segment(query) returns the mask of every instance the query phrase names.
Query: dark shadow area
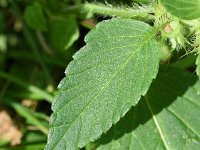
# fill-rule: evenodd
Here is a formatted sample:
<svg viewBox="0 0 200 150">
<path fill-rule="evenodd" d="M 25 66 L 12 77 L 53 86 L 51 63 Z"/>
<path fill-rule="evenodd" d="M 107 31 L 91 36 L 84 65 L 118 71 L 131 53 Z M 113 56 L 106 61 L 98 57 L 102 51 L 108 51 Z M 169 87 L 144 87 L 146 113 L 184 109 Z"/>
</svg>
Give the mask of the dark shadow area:
<svg viewBox="0 0 200 150">
<path fill-rule="evenodd" d="M 117 124 L 112 126 L 112 128 L 97 141 L 97 146 L 100 144 L 106 144 L 123 136 L 124 134 L 129 133 L 137 129 L 137 127 L 146 123 L 151 119 L 152 119 L 152 115 L 148 107 L 146 98 L 148 98 L 148 101 L 151 106 L 154 113 L 154 114 L 158 114 L 159 113 L 165 108 L 166 108 L 172 104 L 177 98 L 178 97 L 184 95 L 184 94 L 190 86 L 192 86 L 196 83 L 197 79 L 197 78 L 190 73 L 187 72 L 177 68 L 174 68 L 161 66 L 158 73 L 157 77 L 153 82 L 148 92 L 145 97 L 142 97 L 142 98 L 136 106 L 131 108 L 127 114 L 122 118 L 120 120 Z"/>
</svg>

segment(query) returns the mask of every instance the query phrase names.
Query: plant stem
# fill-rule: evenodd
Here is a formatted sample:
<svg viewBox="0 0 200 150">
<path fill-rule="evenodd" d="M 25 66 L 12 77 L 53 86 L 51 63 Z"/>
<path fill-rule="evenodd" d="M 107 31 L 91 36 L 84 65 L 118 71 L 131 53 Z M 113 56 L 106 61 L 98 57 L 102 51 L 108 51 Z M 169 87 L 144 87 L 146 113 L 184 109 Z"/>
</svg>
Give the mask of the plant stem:
<svg viewBox="0 0 200 150">
<path fill-rule="evenodd" d="M 124 18 L 129 18 L 141 20 L 149 22 L 150 21 L 154 20 L 154 16 L 149 13 L 153 13 L 154 11 L 153 7 L 149 6 L 143 7 L 138 6 L 137 8 L 136 6 L 132 8 L 118 7 L 114 7 L 110 5 L 97 4 L 91 3 L 86 3 L 84 4 L 78 5 L 66 8 L 62 11 L 67 13 L 68 12 L 73 13 L 71 12 L 78 13 L 95 14 L 100 14 L 108 16 L 116 16 Z"/>
</svg>

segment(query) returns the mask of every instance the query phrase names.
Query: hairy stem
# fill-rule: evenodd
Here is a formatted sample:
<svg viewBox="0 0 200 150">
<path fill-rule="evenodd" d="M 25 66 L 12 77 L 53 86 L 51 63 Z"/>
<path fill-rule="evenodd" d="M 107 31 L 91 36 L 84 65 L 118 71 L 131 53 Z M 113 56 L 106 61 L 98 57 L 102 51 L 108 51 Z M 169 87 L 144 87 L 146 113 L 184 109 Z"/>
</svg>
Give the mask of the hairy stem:
<svg viewBox="0 0 200 150">
<path fill-rule="evenodd" d="M 114 7 L 110 5 L 97 4 L 91 3 L 86 3 L 84 4 L 78 5 L 76 6 L 68 7 L 63 10 L 64 12 L 68 12 L 73 13 L 71 12 L 78 13 L 95 14 L 99 14 L 109 16 L 116 16 L 124 18 L 129 18 L 141 20 L 145 21 L 149 21 L 147 22 L 154 20 L 154 16 L 149 13 L 154 13 L 154 10 L 152 6 L 145 6 L 147 7 L 139 6 L 133 6 L 133 8 L 129 7 L 130 8 L 122 7 Z"/>
</svg>

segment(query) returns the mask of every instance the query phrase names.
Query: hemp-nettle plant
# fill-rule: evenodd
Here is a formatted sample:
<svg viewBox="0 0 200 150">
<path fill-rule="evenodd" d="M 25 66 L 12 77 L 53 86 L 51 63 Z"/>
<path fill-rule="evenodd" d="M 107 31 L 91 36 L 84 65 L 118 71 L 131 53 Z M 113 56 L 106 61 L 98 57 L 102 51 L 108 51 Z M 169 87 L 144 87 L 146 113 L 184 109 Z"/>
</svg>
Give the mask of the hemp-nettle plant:
<svg viewBox="0 0 200 150">
<path fill-rule="evenodd" d="M 61 11 L 62 13 L 78 15 L 84 18 L 103 18 L 85 37 L 85 46 L 73 55 L 73 60 L 70 62 L 65 71 L 66 77 L 63 78 L 58 87 L 58 91 L 53 101 L 52 106 L 53 113 L 50 118 L 50 126 L 46 150 L 76 150 L 80 148 L 103 150 L 153 150 L 157 149 L 176 150 L 181 150 L 200 149 L 200 82 L 198 78 L 200 74 L 200 0 L 153 0 L 149 2 L 146 0 L 138 0 L 131 6 L 124 6 L 118 4 L 81 2 L 71 6 L 64 7 Z M 78 37 L 77 30 L 69 42 L 64 44 L 67 50 Z M 196 69 L 192 68 L 189 73 L 186 69 L 190 67 L 191 62 L 189 57 L 196 62 Z M 45 19 L 40 25 L 41 30 L 46 30 L 45 23 Z M 29 8 L 26 13 L 27 17 L 27 22 L 29 22 L 29 10 L 35 8 Z M 58 42 L 62 44 L 62 40 L 55 40 L 54 43 Z M 61 21 L 68 18 L 59 18 Z M 36 4 L 30 7 L 38 7 Z M 40 15 L 42 21 L 44 16 Z M 33 28 L 35 24 L 30 24 Z"/>
</svg>

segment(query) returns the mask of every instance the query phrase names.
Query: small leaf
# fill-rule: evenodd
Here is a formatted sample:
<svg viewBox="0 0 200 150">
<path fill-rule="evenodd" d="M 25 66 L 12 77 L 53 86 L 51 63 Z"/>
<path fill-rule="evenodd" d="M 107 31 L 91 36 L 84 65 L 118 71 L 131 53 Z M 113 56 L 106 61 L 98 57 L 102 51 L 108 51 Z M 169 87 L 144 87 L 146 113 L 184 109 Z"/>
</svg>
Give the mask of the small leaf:
<svg viewBox="0 0 200 150">
<path fill-rule="evenodd" d="M 78 39 L 79 35 L 78 27 L 75 19 L 74 18 L 70 18 L 58 17 L 57 18 L 53 18 L 50 22 L 50 28 L 51 42 L 54 48 L 60 51 L 62 51 L 67 49 Z"/>
<path fill-rule="evenodd" d="M 200 90 L 200 81 L 197 81 L 196 77 L 189 73 L 180 69 L 174 68 L 168 68 L 163 66 L 161 67 L 156 79 L 152 84 L 146 96 L 141 99 L 137 106 L 133 107 L 127 114 L 124 118 L 123 118 L 104 135 L 102 137 L 98 142 L 99 146 L 96 150 L 142 150 L 140 149 L 149 150 L 153 150 L 157 149 L 164 150 L 186 150 L 193 149 L 197 150 L 200 149 L 200 96 L 198 93 Z"/>
<path fill-rule="evenodd" d="M 30 27 L 34 29 L 38 29 L 42 31 L 47 31 L 47 24 L 46 19 L 43 13 L 42 8 L 39 3 L 36 2 L 32 5 L 27 7 L 25 11 L 25 19 L 27 23 Z"/>
<path fill-rule="evenodd" d="M 127 111 L 140 100 L 140 97 L 146 93 L 154 77 L 155 78 L 158 71 L 159 57 L 159 53 L 158 44 L 154 38 L 155 33 L 149 25 L 145 23 L 128 19 L 112 19 L 98 24 L 95 30 L 92 31 L 87 35 L 85 40 L 87 45 L 74 55 L 74 60 L 71 62 L 66 70 L 66 77 L 61 81 L 57 95 L 52 105 L 53 113 L 50 120 L 50 127 L 48 139 L 48 143 L 46 149 L 66 149 L 73 150 L 86 145 L 89 141 L 93 141 L 98 138 L 101 134 L 106 132 L 112 125 L 119 121 L 120 117 L 124 116 Z"/>
<path fill-rule="evenodd" d="M 200 0 L 191 0 L 193 1 L 187 0 L 161 0 L 161 1 L 163 5 L 169 12 L 175 16 L 179 17 L 183 19 L 188 20 L 199 18 L 200 18 Z"/>
</svg>

